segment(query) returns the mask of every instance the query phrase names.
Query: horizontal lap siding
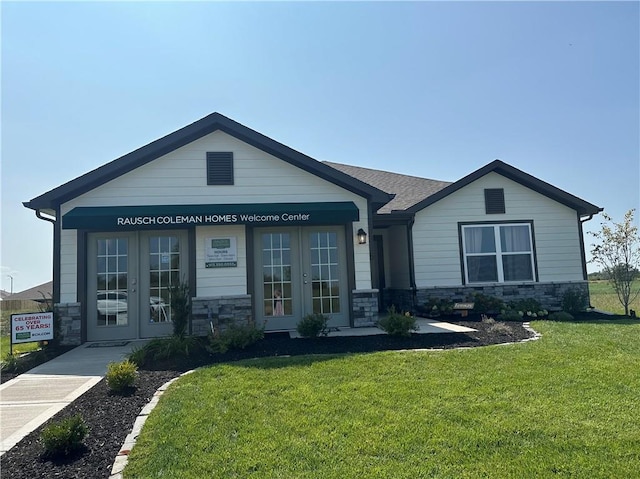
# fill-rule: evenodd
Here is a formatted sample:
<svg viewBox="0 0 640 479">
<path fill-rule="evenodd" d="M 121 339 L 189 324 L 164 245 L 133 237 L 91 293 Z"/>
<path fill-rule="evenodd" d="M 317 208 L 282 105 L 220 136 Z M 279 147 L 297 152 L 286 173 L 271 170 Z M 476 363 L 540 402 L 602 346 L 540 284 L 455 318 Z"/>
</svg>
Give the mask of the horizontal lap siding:
<svg viewBox="0 0 640 479">
<path fill-rule="evenodd" d="M 369 258 L 367 245 L 359 245 L 354 241 L 356 231 L 361 227 L 368 231 L 367 204 L 366 199 L 253 147 L 225 133 L 217 131 L 119 177 L 62 205 L 62 215 L 75 207 L 102 206 L 174 205 L 199 204 L 240 204 L 330 202 L 353 201 L 360 210 L 360 221 L 354 224 L 352 239 L 354 243 L 356 289 L 367 289 L 371 288 Z M 207 151 L 231 151 L 234 155 L 234 185 L 207 185 L 206 170 L 206 155 Z M 63 271 L 75 271 L 76 263 L 70 256 L 63 258 Z M 242 284 L 234 283 L 232 294 L 246 294 L 246 279 Z M 202 287 L 209 291 L 215 282 Z"/>
<path fill-rule="evenodd" d="M 496 173 L 491 173 L 417 213 L 413 233 L 416 270 L 416 283 L 418 287 L 453 286 L 460 285 L 462 281 L 458 228 L 458 222 L 480 222 L 491 221 L 496 223 L 521 220 L 533 220 L 539 281 L 543 282 L 583 280 L 578 223 L 575 211 L 502 176 Z M 505 194 L 506 213 L 490 215 L 485 214 L 484 193 L 485 188 L 504 188 Z"/>
<path fill-rule="evenodd" d="M 62 230 L 61 236 L 60 253 L 60 259 L 61 263 L 60 272 L 60 303 L 75 303 L 77 300 L 77 281 L 76 277 L 77 265 L 77 232 L 74 230 Z"/>
</svg>

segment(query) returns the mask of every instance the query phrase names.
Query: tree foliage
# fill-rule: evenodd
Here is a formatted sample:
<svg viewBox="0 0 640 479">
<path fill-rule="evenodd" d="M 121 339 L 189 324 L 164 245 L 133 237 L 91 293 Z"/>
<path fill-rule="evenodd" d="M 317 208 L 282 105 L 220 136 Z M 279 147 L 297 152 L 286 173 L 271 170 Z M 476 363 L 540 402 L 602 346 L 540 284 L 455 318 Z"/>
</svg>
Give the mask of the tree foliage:
<svg viewBox="0 0 640 479">
<path fill-rule="evenodd" d="M 614 289 L 620 302 L 624 307 L 626 315 L 629 315 L 629 305 L 637 298 L 640 293 L 640 277 L 638 270 L 640 266 L 640 237 L 638 233 L 638 227 L 634 225 L 634 217 L 635 209 L 631 209 L 625 215 L 622 223 L 615 223 L 608 214 L 603 213 L 604 222 L 601 223 L 601 228 L 599 232 L 591 233 L 597 242 L 591 249 L 592 261 L 599 265 L 608 278 Z"/>
</svg>

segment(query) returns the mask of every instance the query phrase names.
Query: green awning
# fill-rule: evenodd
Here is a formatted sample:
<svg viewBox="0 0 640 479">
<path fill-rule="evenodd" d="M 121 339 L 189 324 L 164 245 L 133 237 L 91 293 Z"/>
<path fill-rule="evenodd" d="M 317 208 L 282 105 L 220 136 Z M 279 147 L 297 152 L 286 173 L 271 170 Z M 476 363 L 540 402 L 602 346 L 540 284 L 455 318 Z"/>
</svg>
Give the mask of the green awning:
<svg viewBox="0 0 640 479">
<path fill-rule="evenodd" d="M 280 203 L 256 204 L 174 205 L 102 207 L 77 207 L 62 216 L 62 229 L 78 229 L 107 231 L 122 230 L 187 228 L 192 226 L 211 225 L 225 225 L 242 224 L 256 226 L 319 225 L 342 224 L 359 220 L 359 210 L 353 202 L 329 202 L 325 203 Z"/>
</svg>

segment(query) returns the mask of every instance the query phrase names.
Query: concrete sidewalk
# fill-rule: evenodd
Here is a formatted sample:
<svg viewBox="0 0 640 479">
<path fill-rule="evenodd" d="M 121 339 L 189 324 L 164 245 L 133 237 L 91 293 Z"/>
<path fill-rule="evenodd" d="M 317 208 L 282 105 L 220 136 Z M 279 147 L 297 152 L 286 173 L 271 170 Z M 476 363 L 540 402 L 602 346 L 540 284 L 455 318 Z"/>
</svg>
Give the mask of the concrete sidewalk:
<svg viewBox="0 0 640 479">
<path fill-rule="evenodd" d="M 0 456 L 19 441 L 100 381 L 106 373 L 108 363 L 123 360 L 134 348 L 142 345 L 145 341 L 121 341 L 117 342 L 106 342 L 86 343 L 33 369 L 7 382 L 0 385 Z"/>
</svg>

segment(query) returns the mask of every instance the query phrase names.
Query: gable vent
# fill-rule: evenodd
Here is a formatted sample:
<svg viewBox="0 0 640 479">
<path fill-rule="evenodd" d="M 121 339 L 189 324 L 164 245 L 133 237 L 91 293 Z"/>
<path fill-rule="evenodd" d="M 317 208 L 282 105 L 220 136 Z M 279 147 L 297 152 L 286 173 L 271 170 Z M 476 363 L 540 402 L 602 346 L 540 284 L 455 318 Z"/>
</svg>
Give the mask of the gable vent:
<svg viewBox="0 0 640 479">
<path fill-rule="evenodd" d="M 485 197 L 485 206 L 486 214 L 505 214 L 505 208 L 504 189 L 500 188 L 500 189 L 484 189 Z"/>
<path fill-rule="evenodd" d="M 234 185 L 233 162 L 233 152 L 207 152 L 207 185 Z"/>
</svg>

